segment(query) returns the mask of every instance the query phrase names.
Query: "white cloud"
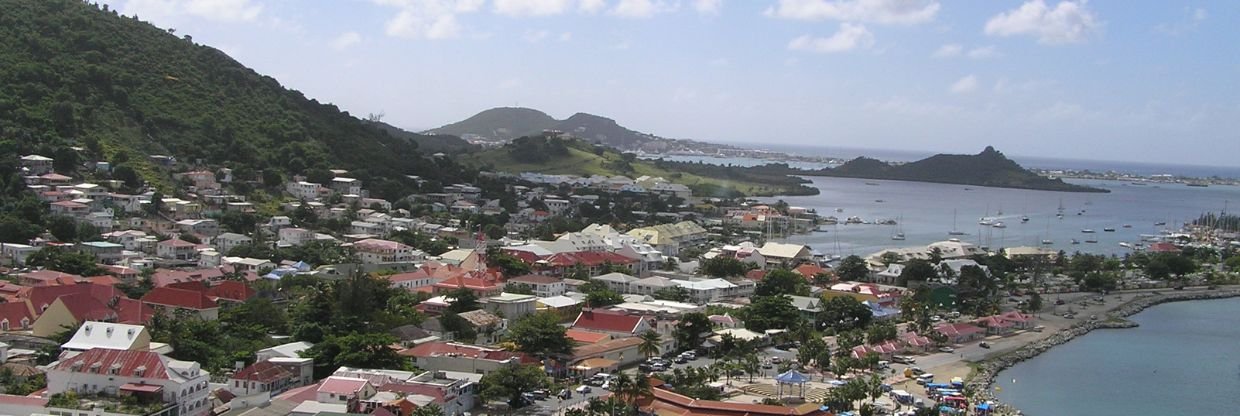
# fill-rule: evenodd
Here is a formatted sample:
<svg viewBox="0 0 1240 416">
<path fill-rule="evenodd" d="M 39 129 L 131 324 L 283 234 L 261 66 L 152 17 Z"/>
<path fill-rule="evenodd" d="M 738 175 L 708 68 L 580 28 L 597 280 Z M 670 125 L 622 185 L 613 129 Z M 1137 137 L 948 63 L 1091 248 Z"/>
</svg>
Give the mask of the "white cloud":
<svg viewBox="0 0 1240 416">
<path fill-rule="evenodd" d="M 1166 23 L 1162 23 L 1155 26 L 1155 30 L 1160 33 L 1171 36 L 1178 36 L 1186 33 L 1195 31 L 1208 16 L 1208 12 L 1202 8 L 1197 8 L 1193 9 L 1185 8 L 1186 18 L 1178 22 Z"/>
<path fill-rule="evenodd" d="M 345 32 L 338 36 L 329 43 L 331 47 L 336 50 L 343 50 L 348 48 L 361 42 L 362 38 L 361 35 L 355 32 Z"/>
<path fill-rule="evenodd" d="M 985 46 L 983 47 L 977 47 L 970 50 L 967 54 L 968 57 L 974 59 L 982 59 L 994 57 L 999 56 L 997 49 L 993 46 Z"/>
<path fill-rule="evenodd" d="M 764 12 L 767 16 L 787 19 L 804 20 L 830 20 L 870 22 L 884 24 L 917 24 L 932 21 L 941 7 L 937 0 L 779 0 L 778 4 L 769 8 Z"/>
<path fill-rule="evenodd" d="M 722 6 L 722 0 L 694 0 L 693 5 L 694 10 L 701 14 L 718 14 Z"/>
<path fill-rule="evenodd" d="M 550 32 L 546 30 L 538 30 L 536 31 L 528 30 L 524 33 L 523 38 L 524 40 L 531 43 L 536 43 L 540 42 L 544 40 L 550 36 Z"/>
<path fill-rule="evenodd" d="M 1037 37 L 1040 44 L 1061 44 L 1082 42 L 1099 30 L 1101 24 L 1093 13 L 1086 8 L 1086 1 L 1062 1 L 1053 8 L 1048 7 L 1043 0 L 1030 0 L 1016 9 L 1001 13 L 989 19 L 984 28 L 985 34 L 1001 36 L 1028 35 Z"/>
<path fill-rule="evenodd" d="M 563 32 L 559 34 L 558 39 L 561 42 L 567 42 L 572 40 L 572 33 L 570 32 Z"/>
<path fill-rule="evenodd" d="M 192 16 L 214 21 L 232 22 L 241 21 L 254 21 L 261 13 L 264 7 L 251 0 L 129 0 L 123 5 L 122 13 L 128 15 L 137 15 L 144 19 L 167 19 L 179 16 Z"/>
<path fill-rule="evenodd" d="M 960 56 L 963 52 L 963 46 L 959 44 L 944 44 L 937 49 L 933 54 L 933 57 L 940 58 L 948 58 Z"/>
<path fill-rule="evenodd" d="M 813 37 L 809 35 L 804 35 L 793 40 L 788 44 L 788 49 L 823 53 L 845 52 L 858 48 L 866 48 L 874 45 L 874 38 L 871 32 L 866 29 L 862 24 L 842 23 L 838 31 L 830 37 Z"/>
<path fill-rule="evenodd" d="M 950 92 L 956 94 L 966 94 L 971 93 L 977 90 L 979 85 L 978 78 L 974 75 L 969 75 L 960 79 L 951 85 L 949 89 Z"/>
<path fill-rule="evenodd" d="M 397 14 L 386 23 L 385 32 L 388 36 L 413 39 L 441 39 L 458 37 L 463 29 L 457 20 L 457 15 L 477 12 L 483 4 L 483 0 L 375 0 L 377 4 L 399 7 Z"/>
<path fill-rule="evenodd" d="M 579 6 L 578 5 L 580 11 L 591 14 L 596 13 L 602 10 L 607 6 L 604 0 L 581 0 Z"/>
<path fill-rule="evenodd" d="M 545 16 L 562 14 L 572 6 L 573 0 L 494 0 L 494 10 L 496 13 L 510 16 Z"/>
<path fill-rule="evenodd" d="M 615 7 L 609 12 L 615 16 L 627 18 L 647 18 L 659 13 L 674 11 L 678 7 L 678 3 L 661 0 L 619 0 Z"/>
</svg>

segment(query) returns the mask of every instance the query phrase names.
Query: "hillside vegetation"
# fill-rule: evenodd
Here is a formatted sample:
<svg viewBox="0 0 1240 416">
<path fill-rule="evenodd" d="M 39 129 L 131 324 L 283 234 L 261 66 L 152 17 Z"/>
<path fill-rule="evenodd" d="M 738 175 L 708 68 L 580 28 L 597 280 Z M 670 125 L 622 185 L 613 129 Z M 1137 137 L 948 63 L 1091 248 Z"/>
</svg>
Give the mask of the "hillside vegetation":
<svg viewBox="0 0 1240 416">
<path fill-rule="evenodd" d="M 1108 192 L 1108 190 L 1065 183 L 1060 179 L 1052 179 L 1038 175 L 1025 169 L 989 145 L 978 155 L 957 155 L 941 154 L 906 164 L 892 165 L 873 159 L 861 157 L 834 168 L 826 168 L 815 171 L 792 171 L 802 175 L 914 181 L 1039 190 L 1079 192 Z"/>
<path fill-rule="evenodd" d="M 549 174 L 624 176 L 635 178 L 642 176 L 662 177 L 674 183 L 683 184 L 691 188 L 696 196 L 735 196 L 810 195 L 819 192 L 816 188 L 805 186 L 806 180 L 781 174 L 756 174 L 747 169 L 699 164 L 696 168 L 690 164 L 642 160 L 608 147 L 596 145 L 580 140 L 531 136 L 516 139 L 502 147 L 463 156 L 462 163 L 486 170 L 511 173 L 534 172 Z"/>
<path fill-rule="evenodd" d="M 275 79 L 256 73 L 216 49 L 194 43 L 190 36 L 181 37 L 134 18 L 121 16 L 106 7 L 73 0 L 0 0 L 0 125 L 0 137 L 14 140 L 18 153 L 53 153 L 68 146 L 83 146 L 85 160 L 105 160 L 135 168 L 146 180 L 166 185 L 166 173 L 153 168 L 143 155 L 170 154 L 183 163 L 233 167 L 242 179 L 255 179 L 259 170 L 286 176 L 316 169 L 339 168 L 364 181 L 379 196 L 396 197 L 413 184 L 406 174 L 433 179 L 460 174 L 458 169 L 425 159 L 413 140 L 396 138 L 336 108 L 281 86 Z"/>
<path fill-rule="evenodd" d="M 473 135 L 495 141 L 505 141 L 520 137 L 541 135 L 545 130 L 557 130 L 585 140 L 623 149 L 631 149 L 645 142 L 652 140 L 653 136 L 635 131 L 621 126 L 613 119 L 585 113 L 577 113 L 564 120 L 557 120 L 542 112 L 534 109 L 514 107 L 500 107 L 486 110 L 467 119 L 432 130 L 427 133 L 454 135 L 458 136 Z"/>
</svg>

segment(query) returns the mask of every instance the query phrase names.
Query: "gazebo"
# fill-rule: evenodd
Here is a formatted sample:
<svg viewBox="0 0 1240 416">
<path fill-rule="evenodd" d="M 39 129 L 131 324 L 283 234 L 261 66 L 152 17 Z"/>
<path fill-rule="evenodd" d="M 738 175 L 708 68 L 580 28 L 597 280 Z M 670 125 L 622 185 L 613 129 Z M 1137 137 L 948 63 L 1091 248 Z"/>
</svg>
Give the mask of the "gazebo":
<svg viewBox="0 0 1240 416">
<path fill-rule="evenodd" d="M 777 382 L 777 394 L 779 398 L 783 397 L 782 387 L 786 384 L 791 385 L 799 385 L 801 390 L 799 397 L 804 397 L 805 391 L 805 384 L 811 380 L 811 377 L 794 369 L 792 369 L 776 376 L 775 379 Z M 795 391 L 795 388 L 790 388 L 790 391 Z"/>
</svg>

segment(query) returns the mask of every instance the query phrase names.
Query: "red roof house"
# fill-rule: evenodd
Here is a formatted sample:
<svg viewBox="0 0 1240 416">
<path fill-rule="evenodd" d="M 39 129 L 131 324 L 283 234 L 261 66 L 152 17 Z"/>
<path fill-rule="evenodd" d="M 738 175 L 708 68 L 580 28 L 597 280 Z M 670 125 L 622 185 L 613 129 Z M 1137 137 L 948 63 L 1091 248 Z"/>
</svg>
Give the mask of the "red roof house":
<svg viewBox="0 0 1240 416">
<path fill-rule="evenodd" d="M 652 325 L 643 316 L 629 315 L 624 313 L 594 309 L 586 309 L 581 311 L 571 327 L 580 330 L 605 333 L 619 337 L 638 336 L 652 329 Z"/>
<path fill-rule="evenodd" d="M 143 303 L 163 311 L 174 311 L 181 310 L 193 313 L 204 319 L 213 320 L 218 318 L 218 304 L 207 296 L 205 292 L 169 287 L 156 287 L 140 299 Z"/>
</svg>

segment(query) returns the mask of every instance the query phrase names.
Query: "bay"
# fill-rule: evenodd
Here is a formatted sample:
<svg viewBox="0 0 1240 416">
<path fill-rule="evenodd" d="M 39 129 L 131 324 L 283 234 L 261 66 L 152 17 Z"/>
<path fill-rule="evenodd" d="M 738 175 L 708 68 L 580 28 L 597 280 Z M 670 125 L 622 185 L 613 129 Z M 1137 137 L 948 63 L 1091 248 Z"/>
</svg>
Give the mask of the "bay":
<svg viewBox="0 0 1240 416">
<path fill-rule="evenodd" d="M 836 216 L 842 221 L 851 215 L 872 222 L 885 219 L 898 219 L 899 226 L 866 224 L 833 226 L 822 232 L 787 236 L 784 241 L 806 244 L 825 254 L 868 255 L 887 248 L 920 246 L 948 239 L 953 228 L 967 234 L 956 238 L 996 250 L 1006 247 L 1041 246 L 1044 239 L 1054 243 L 1045 246 L 1059 250 L 1121 255 L 1130 251 L 1119 242 L 1139 243 L 1142 234 L 1156 234 L 1164 230 L 1175 230 L 1203 213 L 1222 211 L 1229 202 L 1240 202 L 1240 187 L 1226 186 L 1190 187 L 1180 184 L 1165 184 L 1138 186 L 1119 181 L 1073 180 L 1068 182 L 1109 189 L 1110 193 L 1077 193 L 995 188 L 912 182 L 813 177 L 811 183 L 821 191 L 819 195 L 758 199 L 769 204 L 781 200 L 793 206 L 812 208 L 823 216 Z M 981 216 L 1004 222 L 1006 229 L 978 225 Z M 895 241 L 890 238 L 895 232 L 903 232 L 907 240 Z M 1055 217 L 1061 202 L 1065 210 L 1062 220 Z M 1030 218 L 1026 224 L 1019 221 L 1022 215 Z M 1084 234 L 1082 229 L 1092 229 L 1096 233 Z M 1081 244 L 1071 245 L 1070 239 L 1078 239 Z M 1084 243 L 1089 239 L 1097 239 L 1097 244 Z M 1105 232 L 1103 228 L 1114 228 L 1115 232 Z"/>
<path fill-rule="evenodd" d="M 1141 325 L 1137 328 L 1094 331 L 999 373 L 997 379 L 997 397 L 1031 415 L 1218 415 L 1237 414 L 1240 404 L 1240 343 L 1240 299 L 1227 299 L 1171 303 L 1155 306 L 1130 318 Z"/>
</svg>

